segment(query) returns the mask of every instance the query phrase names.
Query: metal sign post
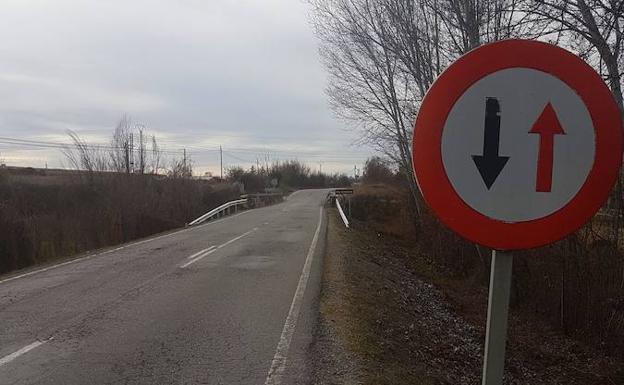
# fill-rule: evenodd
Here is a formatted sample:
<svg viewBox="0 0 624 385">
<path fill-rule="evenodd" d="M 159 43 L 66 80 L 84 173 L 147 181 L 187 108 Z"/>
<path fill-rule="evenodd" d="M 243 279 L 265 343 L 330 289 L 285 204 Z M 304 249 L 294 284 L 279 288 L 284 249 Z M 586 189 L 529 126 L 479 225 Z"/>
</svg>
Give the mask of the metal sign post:
<svg viewBox="0 0 624 385">
<path fill-rule="evenodd" d="M 507 328 L 508 313 L 512 272 L 512 267 L 513 257 L 511 253 L 492 251 L 491 269 L 489 291 L 485 349 L 482 381 L 482 385 L 501 385 L 503 381 Z"/>
</svg>

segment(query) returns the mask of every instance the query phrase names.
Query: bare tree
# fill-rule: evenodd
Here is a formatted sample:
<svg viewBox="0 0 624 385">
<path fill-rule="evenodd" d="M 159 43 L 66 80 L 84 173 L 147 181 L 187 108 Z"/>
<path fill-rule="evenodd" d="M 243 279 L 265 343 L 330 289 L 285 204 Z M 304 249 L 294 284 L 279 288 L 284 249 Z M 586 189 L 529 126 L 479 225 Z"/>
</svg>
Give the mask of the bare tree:
<svg viewBox="0 0 624 385">
<path fill-rule="evenodd" d="M 138 155 L 139 166 L 138 171 L 140 174 L 144 174 L 146 166 L 146 144 L 144 138 L 143 132 L 146 126 L 137 123 L 137 127 L 139 135 L 139 146 L 137 151 Z"/>
<path fill-rule="evenodd" d="M 534 16 L 535 21 L 546 21 L 550 23 L 550 29 L 547 36 L 556 36 L 558 43 L 575 51 L 599 72 L 607 82 L 624 117 L 624 106 L 622 90 L 622 76 L 624 68 L 623 56 L 624 46 L 624 0 L 532 0 L 526 11 Z"/>
<path fill-rule="evenodd" d="M 97 145 L 91 145 L 82 139 L 75 132 L 69 131 L 73 144 L 61 150 L 74 168 L 89 171 L 109 171 L 123 173 L 150 173 L 157 174 L 163 162 L 163 153 L 158 144 L 155 136 L 151 136 L 151 149 L 145 134 L 145 126 L 141 124 L 134 124 L 127 116 L 123 116 L 116 127 L 109 146 Z M 136 157 L 138 161 L 138 168 L 134 166 L 135 151 L 133 143 L 135 131 L 138 131 L 138 147 L 136 151 Z"/>
<path fill-rule="evenodd" d="M 151 154 L 151 173 L 156 174 L 158 174 L 160 168 L 160 164 L 162 156 L 162 152 L 160 149 L 155 136 L 156 135 L 152 135 Z"/>
<path fill-rule="evenodd" d="M 117 125 L 111 141 L 111 147 L 110 154 L 112 170 L 118 172 L 132 173 L 131 164 L 131 139 L 133 128 L 132 122 L 128 116 L 124 115 L 120 120 Z"/>
<path fill-rule="evenodd" d="M 406 176 L 418 211 L 419 193 L 413 176 L 410 152 L 411 127 L 415 114 L 415 105 L 419 97 L 419 86 L 414 83 L 414 77 L 398 55 L 400 42 L 410 40 L 410 36 L 396 36 L 400 33 L 414 32 L 412 28 L 395 28 L 393 17 L 401 14 L 402 7 L 408 5 L 397 2 L 403 0 L 372 2 L 365 0 L 319 0 L 314 2 L 316 16 L 315 21 L 316 30 L 322 41 L 321 52 L 332 80 L 327 92 L 334 110 L 341 116 L 357 124 L 362 130 L 362 140 L 372 145 L 393 160 Z M 387 11 L 390 5 L 395 6 L 393 14 Z"/>
<path fill-rule="evenodd" d="M 73 142 L 73 146 L 66 146 L 62 151 L 74 168 L 91 172 L 101 172 L 109 170 L 110 163 L 106 153 L 99 147 L 89 145 L 76 133 L 68 129 L 68 134 L 71 138 Z"/>
<path fill-rule="evenodd" d="M 186 157 L 182 159 L 174 159 L 171 161 L 171 165 L 167 173 L 168 176 L 172 178 L 188 178 L 192 177 L 192 171 L 193 173 L 192 164 L 192 159 Z"/>
<path fill-rule="evenodd" d="M 526 10 L 528 14 L 532 15 L 535 22 L 546 23 L 549 28 L 545 33 L 545 37 L 576 52 L 593 67 L 606 81 L 620 110 L 621 115 L 624 121 L 624 99 L 622 91 L 622 77 L 624 69 L 624 0 L 532 0 Z M 611 237 L 614 245 L 618 244 L 621 226 L 624 221 L 623 182 L 620 174 L 615 191 L 610 200 L 610 204 L 618 213 L 611 225 Z"/>
<path fill-rule="evenodd" d="M 484 42 L 494 41 L 515 36 L 530 36 L 531 27 L 519 7 L 523 0 L 310 0 L 314 8 L 314 24 L 321 41 L 321 53 L 331 78 L 327 91 L 332 106 L 338 115 L 354 123 L 362 131 L 362 141 L 371 145 L 394 162 L 406 177 L 418 210 L 419 194 L 412 170 L 411 153 L 412 126 L 420 104 L 427 90 L 441 71 L 462 54 Z"/>
</svg>

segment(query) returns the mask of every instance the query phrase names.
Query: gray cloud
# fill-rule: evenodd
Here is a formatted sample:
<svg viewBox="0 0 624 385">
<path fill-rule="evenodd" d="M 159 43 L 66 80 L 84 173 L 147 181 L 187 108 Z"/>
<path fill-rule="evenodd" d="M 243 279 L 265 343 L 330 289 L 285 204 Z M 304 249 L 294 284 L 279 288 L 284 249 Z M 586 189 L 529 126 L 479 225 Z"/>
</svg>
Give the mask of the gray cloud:
<svg viewBox="0 0 624 385">
<path fill-rule="evenodd" d="M 200 169 L 216 169 L 215 149 L 221 144 L 228 155 L 226 163 L 243 163 L 242 159 L 252 161 L 268 153 L 275 159 L 295 156 L 312 163 L 325 162 L 324 169 L 343 171 L 364 160 L 368 151 L 348 146 L 356 137 L 329 111 L 324 93 L 326 78 L 317 53 L 317 43 L 307 19 L 307 6 L 298 0 L 122 1 L 5 0 L 0 5 L 3 21 L 0 28 L 0 136 L 42 140 L 67 141 L 65 129 L 73 129 L 89 140 L 106 143 L 117 120 L 125 113 L 148 126 L 168 148 L 188 148 Z M 0 155 L 10 164 L 27 163 L 40 167 L 45 160 L 58 166 L 61 155 L 56 151 L 0 145 Z"/>
</svg>

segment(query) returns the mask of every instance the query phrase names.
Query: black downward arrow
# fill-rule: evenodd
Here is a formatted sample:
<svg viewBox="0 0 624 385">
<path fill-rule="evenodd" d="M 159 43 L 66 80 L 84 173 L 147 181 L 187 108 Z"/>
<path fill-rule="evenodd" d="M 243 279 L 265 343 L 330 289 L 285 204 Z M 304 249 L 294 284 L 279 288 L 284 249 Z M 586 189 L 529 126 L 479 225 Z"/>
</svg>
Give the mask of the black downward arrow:
<svg viewBox="0 0 624 385">
<path fill-rule="evenodd" d="M 484 138 L 483 155 L 472 155 L 473 160 L 488 190 L 489 190 L 505 166 L 510 157 L 499 156 L 500 126 L 500 107 L 497 98 L 491 97 L 486 97 L 486 104 Z"/>
</svg>

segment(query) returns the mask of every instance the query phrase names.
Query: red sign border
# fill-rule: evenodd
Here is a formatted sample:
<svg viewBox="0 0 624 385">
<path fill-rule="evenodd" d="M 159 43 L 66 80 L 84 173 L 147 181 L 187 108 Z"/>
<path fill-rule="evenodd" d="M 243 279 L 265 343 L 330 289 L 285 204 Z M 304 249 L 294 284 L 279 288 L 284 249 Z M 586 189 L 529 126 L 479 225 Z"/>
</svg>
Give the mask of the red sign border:
<svg viewBox="0 0 624 385">
<path fill-rule="evenodd" d="M 619 110 L 610 91 L 597 73 L 581 59 L 566 50 L 544 42 L 511 39 L 485 45 L 475 49 L 464 55 L 444 71 L 429 89 L 421 105 L 415 124 L 412 146 L 413 169 L 421 192 L 426 202 L 443 223 L 470 241 L 499 250 L 525 249 L 542 246 L 556 241 L 577 230 L 591 218 L 606 200 L 617 178 L 622 160 L 622 123 Z M 509 223 L 490 218 L 478 212 L 466 204 L 452 187 L 444 169 L 441 150 L 442 131 L 449 113 L 459 97 L 476 81 L 494 72 L 515 67 L 529 68 L 548 73 L 558 78 L 575 90 L 588 109 L 595 128 L 596 149 L 594 163 L 585 182 L 575 197 L 559 210 L 545 217 L 528 221 Z"/>
</svg>

